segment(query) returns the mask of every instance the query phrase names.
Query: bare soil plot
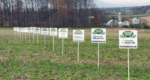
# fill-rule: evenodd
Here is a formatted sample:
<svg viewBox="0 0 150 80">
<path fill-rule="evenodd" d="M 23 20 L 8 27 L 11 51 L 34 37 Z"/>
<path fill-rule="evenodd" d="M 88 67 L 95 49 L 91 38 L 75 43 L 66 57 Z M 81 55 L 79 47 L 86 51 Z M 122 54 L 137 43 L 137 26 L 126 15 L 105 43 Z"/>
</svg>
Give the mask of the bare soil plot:
<svg viewBox="0 0 150 80">
<path fill-rule="evenodd" d="M 138 18 L 142 21 L 143 19 L 147 20 L 148 23 L 150 23 L 150 16 L 148 17 L 142 17 Z"/>
<path fill-rule="evenodd" d="M 143 20 L 146 20 L 146 22 L 150 27 L 150 16 L 148 17 L 141 17 L 139 18 L 143 24 L 145 21 Z"/>
</svg>

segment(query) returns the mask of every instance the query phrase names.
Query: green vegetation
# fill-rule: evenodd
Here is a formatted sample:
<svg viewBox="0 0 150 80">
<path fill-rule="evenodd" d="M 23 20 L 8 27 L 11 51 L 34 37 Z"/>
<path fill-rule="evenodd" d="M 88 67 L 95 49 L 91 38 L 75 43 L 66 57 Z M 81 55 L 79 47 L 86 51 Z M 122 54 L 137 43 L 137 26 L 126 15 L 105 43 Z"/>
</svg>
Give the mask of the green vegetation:
<svg viewBox="0 0 150 80">
<path fill-rule="evenodd" d="M 133 11 L 128 11 L 130 12 L 125 12 L 123 13 L 129 14 L 133 13 Z"/>
<path fill-rule="evenodd" d="M 137 17 L 135 18 L 141 17 L 145 17 L 150 16 L 150 14 L 140 14 L 136 15 L 122 15 L 122 17 L 132 18 Z M 113 17 L 117 18 L 119 16 L 117 15 L 109 15 L 106 17 L 111 17 L 109 18 Z"/>
<path fill-rule="evenodd" d="M 143 29 L 150 29 L 150 27 L 148 25 L 144 24 L 138 24 L 134 25 L 130 24 L 129 26 L 122 26 L 125 28 L 130 28 Z"/>
<path fill-rule="evenodd" d="M 0 30 L 13 30 L 13 27 L 0 27 Z"/>
<path fill-rule="evenodd" d="M 85 80 L 89 79 L 94 80 L 99 80 L 103 79 L 112 80 L 116 80 L 121 79 L 126 80 L 128 75 L 127 68 L 124 66 L 104 65 L 100 65 L 100 69 L 98 70 L 96 66 L 97 65 L 89 64 L 83 64 L 79 63 L 75 64 L 69 63 L 62 64 L 64 63 L 54 63 L 47 61 L 39 61 L 38 63 L 36 62 L 30 62 L 24 63 L 20 61 L 12 60 L 2 61 L 1 64 L 3 66 L 0 66 L 1 70 L 0 79 L 4 80 L 17 79 L 22 79 L 39 80 L 43 80 L 41 79 L 48 80 L 53 80 L 57 79 L 66 80 L 76 80 L 74 79 L 81 80 Z M 131 78 L 129 79 L 138 79 L 138 77 L 142 79 L 146 80 L 150 78 L 150 68 L 148 67 L 141 67 L 131 66 L 130 68 L 131 70 L 130 75 L 131 73 Z"/>
<path fill-rule="evenodd" d="M 2 30 L 0 32 L 0 60 L 4 60 L 0 62 L 0 80 L 22 79 L 37 80 L 56 80 L 54 79 L 69 80 L 74 79 L 81 80 L 85 80 L 89 79 L 94 80 L 119 80 L 117 79 L 127 80 L 127 49 L 119 49 L 119 45 L 118 32 L 108 32 L 107 35 L 107 40 L 106 44 L 100 44 L 100 68 L 98 71 L 97 66 L 97 44 L 93 44 L 92 45 L 90 37 L 91 39 L 90 31 L 86 31 L 85 40 L 85 42 L 81 42 L 80 45 L 80 61 L 81 62 L 77 63 L 77 51 L 78 47 L 77 42 L 73 42 L 72 37 L 72 31 L 69 31 L 69 37 L 68 39 L 64 39 L 64 53 L 63 57 L 61 52 L 62 48 L 61 45 L 63 40 L 56 37 L 55 38 L 55 51 L 53 51 L 53 47 L 52 42 L 53 42 L 53 38 L 49 36 L 46 37 L 46 47 L 44 50 L 44 38 L 43 36 L 39 36 L 39 44 L 36 43 L 36 34 L 35 37 L 35 43 L 33 43 L 32 34 L 31 35 L 31 41 L 29 44 L 29 37 L 27 33 L 27 42 L 23 37 L 23 41 L 19 36 L 15 37 L 13 31 L 7 30 L 6 31 Z M 146 80 L 150 79 L 150 54 L 149 56 L 150 48 L 150 40 L 149 42 L 150 37 L 148 32 L 142 33 L 140 32 L 138 35 L 138 44 L 139 48 L 137 49 L 130 49 L 130 79 L 140 80 Z"/>
</svg>

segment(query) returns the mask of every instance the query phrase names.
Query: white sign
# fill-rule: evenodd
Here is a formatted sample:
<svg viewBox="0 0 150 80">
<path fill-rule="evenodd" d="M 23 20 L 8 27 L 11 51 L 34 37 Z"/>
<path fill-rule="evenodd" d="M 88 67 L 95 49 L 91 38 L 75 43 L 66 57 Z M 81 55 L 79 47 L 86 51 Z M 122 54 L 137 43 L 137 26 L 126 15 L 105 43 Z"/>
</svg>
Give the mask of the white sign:
<svg viewBox="0 0 150 80">
<path fill-rule="evenodd" d="M 19 27 L 16 27 L 16 31 L 19 32 Z"/>
<path fill-rule="evenodd" d="M 28 27 L 28 33 L 32 33 L 31 27 Z"/>
<path fill-rule="evenodd" d="M 73 41 L 76 42 L 84 42 L 84 30 L 73 30 Z"/>
<path fill-rule="evenodd" d="M 31 33 L 34 33 L 34 31 L 36 27 L 31 27 Z"/>
<path fill-rule="evenodd" d="M 35 30 L 34 29 L 34 34 L 40 34 L 40 28 L 34 28 Z"/>
<path fill-rule="evenodd" d="M 48 28 L 41 28 L 41 35 L 48 35 Z"/>
<path fill-rule="evenodd" d="M 59 31 L 59 38 L 68 38 L 68 28 L 60 28 Z"/>
<path fill-rule="evenodd" d="M 22 30 L 21 26 L 20 28 L 19 26 L 19 31 L 17 32 L 21 32 Z"/>
<path fill-rule="evenodd" d="M 30 27 L 30 33 L 33 33 L 33 27 Z"/>
<path fill-rule="evenodd" d="M 25 30 L 23 26 L 22 28 L 22 32 L 26 31 Z"/>
<path fill-rule="evenodd" d="M 24 32 L 28 32 L 28 28 L 26 26 L 24 29 Z"/>
<path fill-rule="evenodd" d="M 14 31 L 18 31 L 18 27 L 14 27 Z"/>
<path fill-rule="evenodd" d="M 100 28 L 92 28 L 91 31 L 91 43 L 106 43 L 106 29 Z"/>
<path fill-rule="evenodd" d="M 56 38 L 57 34 L 57 28 L 50 28 L 50 36 L 55 36 Z"/>
<path fill-rule="evenodd" d="M 26 32 L 27 30 L 24 26 L 22 29 L 22 32 Z"/>
<path fill-rule="evenodd" d="M 22 26 L 21 32 L 24 32 L 24 28 Z"/>
<path fill-rule="evenodd" d="M 13 30 L 16 31 L 16 27 L 13 27 Z"/>
<path fill-rule="evenodd" d="M 137 37 L 138 37 L 137 30 L 120 30 L 119 33 L 119 48 L 125 48 L 123 49 L 127 48 L 131 48 L 134 49 L 138 48 L 138 44 Z"/>
</svg>

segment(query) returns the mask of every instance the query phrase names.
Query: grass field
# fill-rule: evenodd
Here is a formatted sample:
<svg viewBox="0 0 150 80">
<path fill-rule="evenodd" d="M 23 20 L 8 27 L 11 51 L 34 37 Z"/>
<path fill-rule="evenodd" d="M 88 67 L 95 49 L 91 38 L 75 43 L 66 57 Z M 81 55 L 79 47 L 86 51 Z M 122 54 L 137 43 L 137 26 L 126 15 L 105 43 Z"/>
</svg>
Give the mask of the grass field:
<svg viewBox="0 0 150 80">
<path fill-rule="evenodd" d="M 150 16 L 150 14 L 140 14 L 136 15 L 122 15 L 122 17 L 132 18 L 137 17 L 135 18 L 142 17 L 146 17 Z M 108 15 L 108 17 L 116 17 L 117 19 L 118 15 Z"/>
<path fill-rule="evenodd" d="M 44 38 L 43 36 L 39 36 L 39 42 L 37 45 L 36 40 L 37 42 L 36 35 L 34 36 L 35 40 L 33 44 L 33 37 L 32 39 L 33 34 L 31 34 L 31 42 L 29 42 L 29 34 L 27 34 L 27 41 L 25 41 L 25 38 L 20 38 L 20 36 L 15 37 L 15 32 L 8 28 L 7 29 L 3 28 L 0 28 L 0 80 L 20 80 L 24 79 L 27 80 L 127 80 L 128 73 L 127 70 L 128 70 L 127 65 L 127 49 L 119 49 L 118 29 L 119 30 L 124 30 L 124 28 L 112 28 L 107 29 L 107 39 L 106 44 L 100 44 L 100 48 L 99 46 L 100 52 L 100 68 L 98 71 L 97 66 L 97 44 L 92 44 L 91 41 L 91 34 L 90 29 L 86 29 L 85 34 L 85 42 L 81 42 L 80 45 L 80 62 L 77 62 L 77 52 L 78 46 L 77 42 L 73 42 L 72 37 L 72 29 L 69 29 L 69 37 L 68 39 L 64 39 L 64 53 L 63 57 L 61 52 L 62 50 L 62 39 L 55 37 L 55 51 L 53 51 L 53 38 L 49 36 L 46 36 L 46 47 L 44 50 Z M 149 56 L 150 50 L 150 30 L 142 29 L 138 29 L 138 49 L 130 49 L 130 80 L 149 80 L 150 78 L 150 54 Z"/>
</svg>

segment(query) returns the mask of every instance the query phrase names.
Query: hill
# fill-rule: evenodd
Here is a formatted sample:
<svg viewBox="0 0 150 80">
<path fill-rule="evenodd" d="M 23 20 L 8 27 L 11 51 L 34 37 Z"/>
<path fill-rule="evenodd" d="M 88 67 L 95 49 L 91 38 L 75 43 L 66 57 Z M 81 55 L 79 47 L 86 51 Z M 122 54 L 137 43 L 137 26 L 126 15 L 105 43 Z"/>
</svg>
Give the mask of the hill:
<svg viewBox="0 0 150 80">
<path fill-rule="evenodd" d="M 133 14 L 146 14 L 146 12 L 150 9 L 150 5 L 146 5 L 148 6 L 135 7 L 130 9 L 133 11 Z"/>
</svg>

